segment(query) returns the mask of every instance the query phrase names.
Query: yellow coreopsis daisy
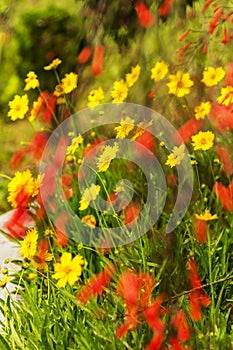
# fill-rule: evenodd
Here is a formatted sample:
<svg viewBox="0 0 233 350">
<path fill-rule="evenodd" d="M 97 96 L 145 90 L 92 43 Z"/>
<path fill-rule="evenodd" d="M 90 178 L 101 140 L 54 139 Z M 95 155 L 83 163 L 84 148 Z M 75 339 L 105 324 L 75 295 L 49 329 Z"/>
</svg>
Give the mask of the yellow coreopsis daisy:
<svg viewBox="0 0 233 350">
<path fill-rule="evenodd" d="M 168 72 L 168 64 L 163 61 L 159 61 L 161 62 L 157 62 L 153 68 L 151 70 L 151 79 L 155 81 L 156 82 L 161 80 L 165 77 Z"/>
<path fill-rule="evenodd" d="M 72 73 L 68 73 L 64 75 L 66 76 L 61 80 L 62 92 L 62 93 L 67 94 L 71 92 L 75 89 L 77 88 L 78 76 L 76 73 L 70 72 Z"/>
<path fill-rule="evenodd" d="M 209 149 L 213 146 L 214 140 L 214 136 L 213 132 L 209 131 L 204 132 L 200 131 L 199 133 L 193 136 L 192 137 L 192 143 L 195 151 L 196 150 L 204 150 L 204 151 Z"/>
<path fill-rule="evenodd" d="M 126 118 L 121 120 L 120 124 L 121 125 L 116 127 L 113 129 L 117 131 L 116 139 L 117 138 L 122 139 L 126 137 L 134 127 L 134 120 L 131 118 L 127 116 Z"/>
<path fill-rule="evenodd" d="M 212 86 L 216 85 L 222 80 L 225 75 L 225 72 L 222 67 L 218 67 L 216 68 L 212 67 L 208 67 L 203 73 L 203 79 L 201 80 L 205 85 L 209 87 Z"/>
<path fill-rule="evenodd" d="M 123 102 L 126 98 L 128 94 L 128 87 L 124 80 L 122 79 L 119 81 L 115 81 L 113 86 L 113 90 L 111 92 L 111 96 L 113 100 L 111 101 L 114 103 L 118 103 Z"/>
<path fill-rule="evenodd" d="M 86 188 L 79 203 L 80 203 L 80 205 L 79 210 L 81 211 L 87 209 L 91 201 L 97 200 L 96 199 L 100 191 L 100 186 L 98 185 L 93 184 L 88 188 Z"/>
<path fill-rule="evenodd" d="M 18 119 L 23 119 L 29 108 L 28 106 L 29 102 L 28 97 L 27 95 L 23 95 L 22 97 L 18 95 L 15 95 L 14 99 L 8 103 L 10 109 L 8 112 L 8 116 L 14 121 Z"/>
<path fill-rule="evenodd" d="M 131 73 L 126 74 L 126 82 L 128 86 L 128 87 L 132 87 L 138 79 L 140 74 L 141 68 L 138 64 L 136 66 L 131 68 Z"/>
<path fill-rule="evenodd" d="M 86 224 L 91 228 L 95 228 L 96 226 L 96 218 L 92 215 L 86 215 L 81 219 L 81 223 L 82 222 Z"/>
<path fill-rule="evenodd" d="M 174 75 L 169 75 L 169 81 L 170 81 L 167 85 L 169 89 L 169 94 L 173 94 L 178 97 L 182 97 L 190 93 L 190 87 L 193 86 L 193 82 L 190 78 L 190 77 L 189 73 L 184 73 L 180 70 Z"/>
<path fill-rule="evenodd" d="M 72 260 L 72 256 L 71 253 L 67 252 L 63 252 L 61 257 L 60 259 L 60 263 L 55 263 L 54 265 L 54 269 L 55 273 L 51 276 L 55 279 L 58 280 L 57 285 L 58 288 L 66 287 L 67 283 L 72 287 L 79 278 L 82 272 L 82 268 L 84 264 L 84 260 L 82 256 L 78 254 Z"/>
<path fill-rule="evenodd" d="M 103 152 L 99 157 L 97 161 L 97 167 L 99 172 L 104 172 L 108 169 L 111 162 L 116 156 L 119 149 L 119 146 L 115 142 L 114 145 L 112 146 L 109 145 L 105 146 Z"/>
<path fill-rule="evenodd" d="M 49 65 L 45 66 L 44 67 L 45 70 L 50 70 L 55 69 L 59 66 L 57 65 L 60 65 L 62 61 L 58 58 L 57 58 L 53 60 Z"/>
<path fill-rule="evenodd" d="M 179 147 L 175 146 L 172 151 L 172 152 L 168 157 L 166 162 L 165 165 L 169 165 L 171 168 L 175 166 L 180 165 L 185 155 L 185 145 L 183 144 L 182 143 Z"/>
<path fill-rule="evenodd" d="M 23 257 L 28 259 L 32 259 L 35 254 L 36 254 L 37 248 L 38 232 L 36 228 L 32 228 L 27 231 L 26 236 L 23 241 L 20 242 L 21 247 L 19 251 L 20 254 L 24 256 Z"/>
<path fill-rule="evenodd" d="M 0 286 L 1 288 L 5 287 L 7 283 L 11 280 L 11 277 L 4 275 L 2 279 L 0 281 Z"/>
<path fill-rule="evenodd" d="M 211 109 L 211 105 L 209 101 L 205 102 L 203 102 L 199 105 L 194 108 L 195 116 L 196 119 L 204 119 L 209 113 Z"/>
<path fill-rule="evenodd" d="M 29 89 L 34 89 L 40 86 L 38 78 L 36 73 L 32 71 L 31 71 L 27 74 L 27 78 L 25 80 L 26 85 L 24 89 L 26 91 L 31 90 Z"/>
<path fill-rule="evenodd" d="M 93 107 L 99 104 L 103 101 L 104 97 L 104 92 L 102 88 L 100 87 L 97 89 L 95 89 L 91 90 L 88 96 L 88 102 L 87 106 L 89 107 Z"/>
<path fill-rule="evenodd" d="M 217 99 L 218 103 L 220 103 L 220 104 L 228 106 L 228 105 L 233 103 L 233 87 L 231 86 L 226 86 L 221 89 L 221 94 Z"/>
<path fill-rule="evenodd" d="M 217 214 L 211 215 L 210 211 L 207 208 L 204 213 L 205 214 L 195 214 L 196 219 L 202 220 L 205 221 L 209 221 L 214 220 L 218 218 Z"/>
<path fill-rule="evenodd" d="M 83 138 L 82 135 L 78 135 L 78 136 L 72 139 L 72 143 L 71 145 L 67 147 L 66 156 L 68 161 L 73 159 L 74 157 L 75 152 L 76 152 L 79 147 L 83 142 Z"/>
<path fill-rule="evenodd" d="M 8 202 L 13 206 L 11 207 L 15 208 L 19 206 L 27 206 L 29 201 L 31 197 L 35 197 L 38 193 L 41 180 L 40 174 L 37 178 L 33 178 L 30 170 L 26 169 L 28 170 L 26 170 L 22 172 L 16 172 L 14 177 L 11 180 L 8 185 L 8 193 L 9 191 Z"/>
</svg>

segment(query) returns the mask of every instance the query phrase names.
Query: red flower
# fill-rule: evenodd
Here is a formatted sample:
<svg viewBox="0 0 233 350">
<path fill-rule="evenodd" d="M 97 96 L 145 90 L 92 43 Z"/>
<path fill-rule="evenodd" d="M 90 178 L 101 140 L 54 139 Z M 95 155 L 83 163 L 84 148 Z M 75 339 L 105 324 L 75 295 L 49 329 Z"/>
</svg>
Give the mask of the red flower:
<svg viewBox="0 0 233 350">
<path fill-rule="evenodd" d="M 233 84 L 233 62 L 229 62 L 226 66 L 226 74 L 225 81 L 224 85 L 227 86 L 232 86 Z"/>
<path fill-rule="evenodd" d="M 203 6 L 201 10 L 201 13 L 204 13 L 210 5 L 211 4 L 213 0 L 207 0 Z"/>
<path fill-rule="evenodd" d="M 92 49 L 90 47 L 86 47 L 84 48 L 83 48 L 79 55 L 78 54 L 77 60 L 79 64 L 85 64 L 89 59 L 92 53 Z"/>
<path fill-rule="evenodd" d="M 213 187 L 213 191 L 217 197 L 220 201 L 224 208 L 229 211 L 233 211 L 233 191 L 231 183 L 228 187 L 225 187 L 222 183 L 218 182 L 216 182 Z"/>
<path fill-rule="evenodd" d="M 31 217 L 26 209 L 22 207 L 17 207 L 17 208 L 9 212 L 8 215 L 7 219 L 3 224 L 2 229 L 10 238 L 17 239 L 22 239 L 25 237 L 27 228 L 34 225 L 34 223 Z"/>
<path fill-rule="evenodd" d="M 23 150 L 19 150 L 15 152 L 11 158 L 10 163 L 10 167 L 13 169 L 18 168 L 21 163 L 23 160 L 25 156 L 27 149 L 21 149 Z"/>
<path fill-rule="evenodd" d="M 28 149 L 36 160 L 40 160 L 43 153 L 43 151 L 48 140 L 48 136 L 46 133 L 42 132 L 37 132 L 31 141 L 31 143 Z"/>
<path fill-rule="evenodd" d="M 103 45 L 99 45 L 95 47 L 94 54 L 92 62 L 92 72 L 94 76 L 101 74 L 103 69 L 103 65 L 104 57 L 105 47 Z"/>
<path fill-rule="evenodd" d="M 161 17 L 164 17 L 168 16 L 169 13 L 173 4 L 174 0 L 164 0 L 163 4 L 162 4 L 158 10 L 158 12 Z"/>
<path fill-rule="evenodd" d="M 207 239 L 207 221 L 206 221 L 199 219 L 195 218 L 194 222 L 195 232 L 196 238 L 199 243 L 202 244 L 206 243 Z"/>
<path fill-rule="evenodd" d="M 67 137 L 66 136 L 62 136 L 64 137 L 61 137 L 57 145 L 55 152 L 54 159 L 54 163 L 59 167 L 63 166 L 63 165 L 65 158 L 67 148 L 69 141 Z"/>
<path fill-rule="evenodd" d="M 145 28 L 149 27 L 153 25 L 155 21 L 155 17 L 154 14 L 151 13 L 147 7 L 143 2 L 138 2 L 135 6 L 135 10 L 136 10 L 140 25 Z"/>
<path fill-rule="evenodd" d="M 228 41 L 227 29 L 225 28 L 224 27 L 222 42 L 224 44 L 226 44 Z"/>
<path fill-rule="evenodd" d="M 140 213 L 140 208 L 139 204 L 134 203 L 130 203 L 124 210 L 124 217 L 125 215 L 124 223 L 131 227 L 135 224 L 135 220 L 136 220 Z"/>
<path fill-rule="evenodd" d="M 195 118 L 191 118 L 190 120 L 186 122 L 183 126 L 179 128 L 178 132 L 184 143 L 187 143 L 191 138 L 194 134 L 195 134 L 201 129 L 202 125 L 202 121 Z M 181 143 L 178 138 L 179 137 L 175 136 L 175 142 L 180 144 Z"/>
<path fill-rule="evenodd" d="M 68 242 L 68 240 L 66 226 L 67 223 L 69 218 L 68 214 L 65 212 L 61 212 L 55 220 L 56 232 L 56 242 L 59 247 L 63 247 L 67 246 Z"/>
<path fill-rule="evenodd" d="M 146 148 L 153 153 L 155 152 L 155 148 L 156 144 L 155 138 L 150 132 L 146 130 L 140 135 L 136 138 L 136 142 L 140 144 Z M 149 155 L 146 151 L 138 147 L 135 147 L 135 152 L 137 156 L 145 156 Z"/>
<path fill-rule="evenodd" d="M 188 346 L 183 346 L 178 338 L 174 337 L 172 337 L 169 342 L 169 346 L 170 344 L 169 349 L 172 350 L 189 350 L 191 349 L 186 347 Z"/>
<path fill-rule="evenodd" d="M 222 15 L 223 11 L 221 7 L 217 8 L 216 8 L 214 12 L 214 15 L 210 24 L 209 23 L 209 28 L 210 34 L 213 34 L 215 29 L 219 23 L 220 19 Z"/>
<path fill-rule="evenodd" d="M 227 149 L 224 145 L 218 145 L 215 150 L 222 164 L 223 169 L 227 176 L 229 176 L 232 174 L 233 170 L 233 165 L 231 160 L 230 155 Z"/>
<path fill-rule="evenodd" d="M 182 342 L 186 342 L 190 337 L 190 332 L 189 328 L 187 324 L 186 316 L 183 310 L 182 311 L 181 309 L 176 312 L 171 321 L 171 324 L 175 326 L 177 329 L 177 335 L 178 339 Z"/>
<path fill-rule="evenodd" d="M 80 291 L 77 296 L 77 300 L 83 304 L 85 304 L 95 295 L 101 295 L 104 293 L 105 289 L 109 283 L 115 273 L 115 268 L 113 264 L 110 264 L 105 267 L 103 271 L 98 274 L 94 275 L 89 281 Z"/>
<path fill-rule="evenodd" d="M 212 124 L 216 127 L 218 131 L 222 132 L 226 131 L 230 128 L 231 129 L 233 129 L 233 112 L 231 106 L 226 106 L 219 104 L 215 102 L 216 103 L 212 103 L 211 110 L 208 116 L 209 119 Z"/>
<path fill-rule="evenodd" d="M 57 97 L 50 93 L 46 91 L 45 91 L 40 94 L 40 96 L 43 101 L 43 110 L 42 121 L 45 123 L 50 123 L 53 116 L 54 111 L 57 103 Z"/>
<path fill-rule="evenodd" d="M 73 190 L 71 186 L 71 182 L 72 184 L 73 179 L 72 175 L 71 175 L 67 173 L 62 175 L 62 181 L 63 189 L 66 199 L 67 199 L 71 198 L 73 194 Z"/>
</svg>

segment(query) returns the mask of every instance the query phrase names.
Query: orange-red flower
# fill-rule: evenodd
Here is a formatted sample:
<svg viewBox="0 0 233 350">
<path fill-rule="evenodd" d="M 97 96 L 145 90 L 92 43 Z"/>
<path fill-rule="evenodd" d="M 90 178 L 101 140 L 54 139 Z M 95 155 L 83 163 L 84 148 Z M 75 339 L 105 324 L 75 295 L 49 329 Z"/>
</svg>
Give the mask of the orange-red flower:
<svg viewBox="0 0 233 350">
<path fill-rule="evenodd" d="M 35 160 L 40 160 L 45 146 L 48 140 L 48 136 L 47 133 L 43 132 L 37 132 L 34 136 L 28 148 L 29 152 L 31 152 Z"/>
<path fill-rule="evenodd" d="M 155 18 L 154 14 L 151 13 L 147 7 L 143 2 L 139 2 L 137 3 L 136 3 L 135 7 L 140 25 L 143 27 L 149 27 L 153 25 L 155 21 Z"/>
<path fill-rule="evenodd" d="M 158 10 L 158 12 L 161 17 L 165 17 L 168 16 L 168 15 L 171 10 L 174 0 L 164 0 L 164 1 Z"/>
<path fill-rule="evenodd" d="M 221 104 L 219 104 L 215 102 L 216 103 L 212 103 L 211 111 L 210 112 L 208 116 L 208 118 L 213 125 L 215 126 L 218 131 L 223 132 L 227 131 L 229 129 L 233 129 L 233 112 L 231 106 L 225 106 Z"/>
<path fill-rule="evenodd" d="M 190 331 L 187 323 L 186 316 L 183 310 L 181 309 L 179 309 L 175 314 L 171 320 L 171 324 L 175 326 L 177 330 L 177 338 L 182 342 L 186 342 L 190 337 Z"/>
<path fill-rule="evenodd" d="M 202 121 L 195 118 L 191 118 L 191 119 L 181 126 L 178 130 L 178 132 L 184 143 L 187 143 L 191 138 L 194 134 L 195 134 L 201 129 L 202 125 Z M 176 136 L 175 137 L 175 142 L 181 143 L 180 140 L 179 142 Z"/>
<path fill-rule="evenodd" d="M 17 239 L 22 239 L 25 237 L 27 228 L 33 225 L 34 224 L 32 218 L 26 209 L 22 207 L 17 207 L 17 208 L 11 211 L 8 218 L 4 223 L 2 229 L 10 238 Z"/>
<path fill-rule="evenodd" d="M 131 227 L 135 224 L 135 221 L 139 215 L 141 209 L 139 204 L 135 203 L 130 203 L 124 210 L 124 223 Z"/>
<path fill-rule="evenodd" d="M 94 76 L 101 74 L 103 69 L 104 56 L 105 48 L 103 45 L 99 45 L 95 47 L 92 63 L 92 67 L 91 67 L 93 75 L 96 75 Z"/>
<path fill-rule="evenodd" d="M 230 185 L 227 187 L 226 187 L 220 182 L 216 182 L 213 187 L 213 191 L 214 193 L 220 201 L 222 205 L 225 209 L 229 211 L 233 211 L 233 182 L 231 181 Z"/>
<path fill-rule="evenodd" d="M 230 154 L 228 150 L 225 146 L 220 144 L 221 145 L 217 145 L 217 148 L 216 146 L 215 150 L 219 158 L 222 165 L 222 168 L 226 175 L 229 176 L 232 174 L 233 170 L 233 164 L 231 159 Z"/>
<path fill-rule="evenodd" d="M 79 54 L 77 58 L 78 63 L 81 64 L 85 64 L 89 59 L 92 53 L 92 49 L 89 47 L 84 47 L 80 53 Z"/>
</svg>

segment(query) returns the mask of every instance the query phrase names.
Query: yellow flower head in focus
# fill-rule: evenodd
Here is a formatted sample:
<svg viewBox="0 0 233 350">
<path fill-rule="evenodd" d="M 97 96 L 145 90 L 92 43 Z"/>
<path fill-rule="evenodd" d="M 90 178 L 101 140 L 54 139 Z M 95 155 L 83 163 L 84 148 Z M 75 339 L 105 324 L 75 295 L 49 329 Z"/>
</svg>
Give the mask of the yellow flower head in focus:
<svg viewBox="0 0 233 350">
<path fill-rule="evenodd" d="M 8 103 L 10 109 L 8 112 L 8 116 L 12 119 L 10 120 L 14 121 L 18 119 L 23 119 L 29 108 L 28 105 L 29 102 L 28 97 L 27 95 L 23 95 L 22 97 L 18 95 L 15 95 L 14 99 Z"/>
<path fill-rule="evenodd" d="M 179 147 L 175 146 L 172 151 L 172 152 L 168 157 L 166 162 L 165 165 L 169 165 L 171 168 L 175 166 L 180 165 L 185 155 L 185 145 L 183 144 L 182 143 Z"/>
<path fill-rule="evenodd" d="M 111 96 L 113 100 L 111 101 L 114 103 L 118 103 L 123 102 L 126 98 L 128 94 L 128 87 L 124 80 L 122 79 L 119 81 L 115 81 L 113 86 L 113 90 L 111 92 Z"/>
<path fill-rule="evenodd" d="M 218 67 L 216 68 L 212 67 L 208 67 L 203 73 L 203 79 L 201 80 L 205 85 L 209 87 L 212 86 L 216 85 L 222 80 L 225 75 L 225 72 L 222 67 Z"/>
<path fill-rule="evenodd" d="M 60 259 L 60 263 L 55 263 L 54 265 L 54 269 L 55 273 L 51 276 L 55 279 L 58 280 L 57 285 L 58 288 L 66 287 L 67 283 L 72 287 L 79 278 L 82 272 L 82 268 L 84 264 L 84 260 L 82 256 L 78 254 L 72 260 L 72 256 L 71 253 L 67 252 L 63 252 L 61 257 Z"/>
<path fill-rule="evenodd" d="M 29 89 L 34 89 L 40 86 L 38 78 L 35 72 L 31 71 L 27 74 L 27 78 L 25 80 L 26 85 L 24 89 L 26 91 L 31 90 Z"/>
<path fill-rule="evenodd" d="M 195 214 L 196 219 L 202 220 L 205 221 L 209 221 L 214 220 L 218 218 L 217 214 L 211 215 L 210 211 L 207 208 L 204 213 L 205 214 Z"/>
<path fill-rule="evenodd" d="M 8 185 L 8 189 L 9 195 L 7 199 L 10 204 L 11 204 L 13 208 L 15 208 L 19 206 L 27 206 L 30 199 L 38 194 L 41 180 L 41 176 L 39 175 L 35 180 L 32 176 L 31 172 L 28 169 L 20 173 L 19 171 L 15 173 L 15 175 L 9 183 Z"/>
<path fill-rule="evenodd" d="M 132 87 L 138 79 L 140 74 L 141 68 L 138 64 L 136 66 L 131 68 L 131 73 L 126 74 L 126 82 L 128 87 Z"/>
<path fill-rule="evenodd" d="M 134 120 L 131 118 L 127 116 L 126 118 L 121 120 L 120 124 L 121 125 L 114 128 L 117 132 L 116 138 L 122 139 L 126 137 L 127 137 L 130 132 L 134 127 Z"/>
<path fill-rule="evenodd" d="M 23 257 L 28 259 L 32 259 L 35 254 L 36 254 L 37 248 L 38 232 L 36 228 L 33 228 L 28 230 L 26 236 L 23 241 L 20 242 L 21 247 L 19 251 L 20 254 L 24 256 Z"/>
<path fill-rule="evenodd" d="M 168 64 L 163 61 L 159 61 L 161 62 L 157 62 L 153 68 L 151 70 L 151 79 L 155 81 L 156 82 L 161 80 L 165 77 L 168 72 Z"/>
<path fill-rule="evenodd" d="M 45 70 L 50 70 L 55 69 L 59 66 L 57 65 L 60 65 L 62 61 L 58 58 L 57 58 L 53 60 L 49 65 L 45 66 L 44 67 Z"/>
<path fill-rule="evenodd" d="M 233 87 L 231 86 L 226 86 L 221 89 L 221 94 L 217 99 L 218 103 L 222 104 L 223 105 L 228 106 L 228 105 L 233 103 Z"/>
<path fill-rule="evenodd" d="M 182 97 L 190 93 L 190 87 L 193 86 L 193 82 L 190 78 L 190 77 L 189 73 L 184 73 L 180 70 L 175 74 L 177 75 L 169 75 L 169 81 L 170 81 L 167 85 L 169 89 L 169 93 L 172 94 L 173 94 L 178 97 Z"/>
<path fill-rule="evenodd" d="M 204 132 L 200 131 L 199 133 L 193 136 L 192 137 L 192 143 L 195 151 L 196 150 L 204 150 L 204 151 L 209 149 L 213 146 L 214 140 L 214 136 L 213 132 L 209 131 Z"/>
<path fill-rule="evenodd" d="M 119 146 L 115 142 L 113 146 L 108 145 L 104 147 L 103 153 L 101 154 L 97 160 L 97 167 L 99 172 L 104 172 L 108 169 L 111 162 L 116 156 L 119 149 Z"/>
<path fill-rule="evenodd" d="M 196 119 L 204 119 L 209 113 L 211 109 L 211 106 L 210 102 L 202 102 L 202 103 L 194 108 L 195 116 Z"/>
<path fill-rule="evenodd" d="M 75 89 L 77 88 L 78 76 L 76 73 L 70 72 L 72 73 L 68 73 L 64 75 L 66 76 L 61 80 L 62 93 L 67 94 L 71 92 Z"/>
<path fill-rule="evenodd" d="M 88 188 L 86 188 L 79 203 L 80 203 L 80 205 L 79 210 L 81 211 L 87 209 L 91 201 L 97 200 L 96 199 L 100 191 L 100 186 L 98 185 L 93 184 Z"/>
<path fill-rule="evenodd" d="M 88 96 L 88 102 L 87 106 L 89 107 L 93 107 L 99 104 L 103 101 L 104 97 L 104 92 L 102 88 L 100 87 L 97 89 L 95 89 L 91 90 Z"/>
</svg>

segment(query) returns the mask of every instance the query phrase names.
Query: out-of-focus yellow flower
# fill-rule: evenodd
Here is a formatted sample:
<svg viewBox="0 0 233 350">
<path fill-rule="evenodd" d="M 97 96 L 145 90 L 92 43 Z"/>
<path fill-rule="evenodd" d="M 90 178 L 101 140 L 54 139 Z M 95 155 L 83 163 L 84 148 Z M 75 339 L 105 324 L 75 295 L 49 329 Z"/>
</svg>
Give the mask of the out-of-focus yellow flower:
<svg viewBox="0 0 233 350">
<path fill-rule="evenodd" d="M 95 89 L 91 90 L 88 96 L 88 102 L 87 106 L 89 107 L 93 107 L 99 104 L 103 101 L 104 97 L 104 92 L 102 88 L 100 87 L 97 89 Z"/>
<path fill-rule="evenodd" d="M 98 185 L 93 184 L 88 188 L 86 188 L 79 203 L 80 203 L 80 205 L 79 210 L 81 211 L 87 209 L 91 201 L 97 200 L 96 199 L 100 191 L 100 186 Z"/>
<path fill-rule="evenodd" d="M 182 97 L 190 93 L 190 87 L 193 86 L 193 82 L 190 78 L 190 77 L 189 73 L 184 73 L 180 70 L 174 75 L 169 75 L 169 83 L 167 83 L 167 85 L 169 89 L 169 93 L 172 94 L 173 94 L 178 97 Z"/>
<path fill-rule="evenodd" d="M 134 120 L 131 118 L 127 116 L 126 118 L 121 120 L 120 125 L 120 126 L 115 127 L 114 130 L 118 132 L 117 133 L 116 138 L 122 139 L 126 137 L 127 137 L 130 132 L 134 127 Z"/>
<path fill-rule="evenodd" d="M 233 87 L 231 86 L 226 86 L 221 89 L 221 94 L 217 99 L 218 103 L 220 103 L 220 104 L 228 106 L 228 105 L 233 103 Z"/>
<path fill-rule="evenodd" d="M 99 157 L 97 161 L 97 167 L 99 172 L 104 172 L 108 169 L 111 162 L 116 156 L 119 149 L 119 146 L 115 142 L 114 145 L 112 146 L 109 145 L 105 146 L 103 152 Z"/>
<path fill-rule="evenodd" d="M 128 87 L 124 80 L 122 79 L 119 81 L 115 81 L 113 86 L 113 90 L 111 92 L 111 96 L 113 100 L 111 101 L 114 103 L 118 103 L 123 102 L 126 98 L 128 94 Z"/>
<path fill-rule="evenodd" d="M 126 74 L 126 82 L 128 86 L 128 87 L 132 87 L 138 79 L 140 74 L 141 68 L 138 64 L 136 66 L 131 68 L 131 73 Z"/>
<path fill-rule="evenodd" d="M 78 135 L 78 136 L 72 139 L 72 143 L 71 145 L 67 147 L 66 157 L 68 161 L 70 161 L 74 159 L 74 155 L 77 150 L 82 143 L 83 143 L 83 139 L 82 135 Z"/>
<path fill-rule="evenodd" d="M 203 73 L 203 79 L 201 80 L 205 85 L 209 87 L 212 86 L 216 85 L 222 80 L 225 75 L 225 72 L 222 67 L 218 67 L 216 68 L 212 67 L 208 67 Z"/>
<path fill-rule="evenodd" d="M 29 102 L 28 97 L 27 95 L 23 95 L 22 97 L 18 95 L 15 95 L 14 99 L 8 103 L 10 109 L 8 112 L 8 116 L 12 119 L 10 120 L 14 121 L 18 119 L 23 119 L 29 108 L 28 106 Z"/>
<path fill-rule="evenodd" d="M 26 236 L 23 241 L 20 242 L 21 247 L 19 251 L 20 254 L 23 255 L 24 258 L 31 259 L 36 253 L 37 248 L 38 232 L 36 228 L 33 228 L 28 230 Z"/>
<path fill-rule="evenodd" d="M 182 143 L 179 147 L 175 146 L 172 151 L 172 152 L 168 157 L 166 162 L 165 165 L 169 165 L 171 168 L 181 164 L 181 162 L 183 159 L 185 155 L 185 145 L 183 144 Z"/>
<path fill-rule="evenodd" d="M 156 82 L 161 80 L 165 77 L 168 72 L 168 64 L 163 61 L 159 61 L 161 62 L 157 62 L 153 68 L 151 70 L 151 79 L 155 81 Z"/>
<path fill-rule="evenodd" d="M 205 102 L 203 102 L 199 105 L 194 108 L 195 116 L 196 119 L 204 119 L 209 113 L 211 109 L 211 105 L 209 101 Z"/>
<path fill-rule="evenodd" d="M 67 252 L 63 252 L 61 257 L 60 259 L 60 263 L 55 263 L 54 265 L 54 269 L 55 273 L 51 276 L 55 279 L 58 280 L 57 285 L 58 288 L 66 287 L 67 283 L 72 287 L 79 278 L 82 272 L 82 268 L 84 264 L 84 260 L 82 256 L 78 254 L 72 260 L 72 256 L 71 253 Z"/>
<path fill-rule="evenodd" d="M 91 228 L 95 228 L 96 226 L 96 218 L 92 215 L 85 215 L 81 220 L 82 222 L 86 224 Z"/>
<path fill-rule="evenodd" d="M 199 133 L 193 136 L 192 137 L 192 143 L 195 151 L 196 150 L 205 150 L 203 151 L 210 149 L 213 145 L 214 140 L 214 136 L 213 132 L 209 131 L 204 132 L 200 131 Z"/>
<path fill-rule="evenodd" d="M 49 65 L 45 66 L 44 67 L 45 70 L 50 70 L 55 69 L 59 66 L 57 65 L 60 65 L 62 61 L 58 58 L 57 58 L 53 60 Z"/>
<path fill-rule="evenodd" d="M 58 84 L 57 88 L 60 87 L 61 89 L 61 94 L 67 94 L 71 92 L 75 89 L 77 88 L 78 76 L 76 73 L 70 72 L 72 73 L 68 73 L 64 75 L 66 76 L 61 80 L 61 84 L 59 86 Z M 60 95 L 56 95 L 56 90 L 54 94 L 57 96 L 59 96 Z"/>
<path fill-rule="evenodd" d="M 7 283 L 11 280 L 11 277 L 4 275 L 2 279 L 1 281 L 0 279 L 0 286 L 1 288 L 5 287 Z"/>
<path fill-rule="evenodd" d="M 40 84 L 37 76 L 35 72 L 31 71 L 27 74 L 27 78 L 25 80 L 26 85 L 24 89 L 26 91 L 31 90 L 29 89 L 34 89 L 40 86 Z"/>
</svg>

